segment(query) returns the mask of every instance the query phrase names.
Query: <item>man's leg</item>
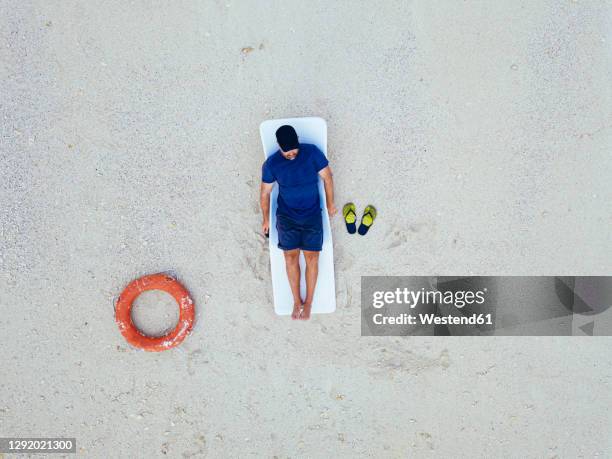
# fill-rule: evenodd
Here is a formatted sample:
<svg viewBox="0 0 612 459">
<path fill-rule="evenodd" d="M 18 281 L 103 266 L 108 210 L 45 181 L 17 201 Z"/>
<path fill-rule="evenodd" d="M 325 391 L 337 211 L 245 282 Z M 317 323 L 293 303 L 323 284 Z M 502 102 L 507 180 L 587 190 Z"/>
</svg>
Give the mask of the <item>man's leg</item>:
<svg viewBox="0 0 612 459">
<path fill-rule="evenodd" d="M 300 280 L 299 249 L 294 249 L 292 250 L 285 250 L 283 251 L 285 259 L 288 279 L 294 300 L 294 304 L 292 314 L 292 319 L 297 319 L 300 313 L 302 302 L 300 295 Z"/>
<path fill-rule="evenodd" d="M 308 320 L 310 317 L 311 308 L 318 276 L 318 271 L 319 251 L 309 251 L 305 250 L 303 251 L 306 263 L 306 271 L 305 275 L 306 281 L 306 289 L 307 291 L 303 306 L 303 310 L 299 318 L 303 320 Z M 298 281 L 299 283 L 299 276 Z"/>
<path fill-rule="evenodd" d="M 286 264 L 286 268 L 288 279 L 294 300 L 294 304 L 292 314 L 292 319 L 297 319 L 302 307 L 302 301 L 300 295 L 300 283 L 299 248 L 301 233 L 300 228 L 290 219 L 282 215 L 277 214 L 277 220 L 276 225 L 278 232 L 279 243 L 278 247 L 283 250 Z"/>
</svg>

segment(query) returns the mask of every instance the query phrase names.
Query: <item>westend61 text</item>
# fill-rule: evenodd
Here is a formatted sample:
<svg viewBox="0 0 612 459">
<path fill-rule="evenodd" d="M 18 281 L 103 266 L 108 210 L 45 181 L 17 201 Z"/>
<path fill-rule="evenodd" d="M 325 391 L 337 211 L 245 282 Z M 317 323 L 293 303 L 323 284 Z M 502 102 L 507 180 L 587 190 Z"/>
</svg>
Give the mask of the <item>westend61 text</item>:
<svg viewBox="0 0 612 459">
<path fill-rule="evenodd" d="M 447 316 L 439 316 L 435 314 L 421 314 L 415 315 L 404 313 L 392 316 L 387 316 L 379 313 L 373 315 L 372 320 L 374 324 L 379 325 L 486 325 L 492 325 L 492 314 L 474 314 L 470 316 L 462 316 L 458 317 L 449 315 Z"/>
</svg>

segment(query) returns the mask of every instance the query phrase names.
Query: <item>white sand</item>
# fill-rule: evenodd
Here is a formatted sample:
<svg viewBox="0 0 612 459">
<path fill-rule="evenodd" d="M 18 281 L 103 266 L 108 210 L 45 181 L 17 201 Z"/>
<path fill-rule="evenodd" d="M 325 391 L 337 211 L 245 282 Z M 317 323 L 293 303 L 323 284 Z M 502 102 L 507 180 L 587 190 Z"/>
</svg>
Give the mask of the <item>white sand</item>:
<svg viewBox="0 0 612 459">
<path fill-rule="evenodd" d="M 77 437 L 79 451 L 86 457 L 324 456 L 429 457 L 587 457 L 612 455 L 611 415 L 612 341 L 608 338 L 360 338 L 360 275 L 611 274 L 612 130 L 612 3 L 594 1 L 382 2 L 357 10 L 354 2 L 281 2 L 13 1 L 0 2 L 0 107 L 2 115 L 0 146 L 0 323 L 3 340 L 0 356 L 0 435 Z M 273 314 L 266 242 L 259 232 L 258 194 L 261 160 L 258 126 L 264 118 L 316 115 L 328 119 L 330 163 L 335 171 L 337 203 L 376 204 L 381 215 L 368 237 L 348 236 L 339 218 L 333 221 L 338 298 L 337 313 L 297 324 Z M 120 335 L 113 319 L 113 298 L 137 275 L 172 269 L 193 294 L 199 317 L 192 335 L 176 350 L 153 355 L 132 350 Z M 171 325 L 171 312 L 147 323 L 155 331 Z"/>
</svg>

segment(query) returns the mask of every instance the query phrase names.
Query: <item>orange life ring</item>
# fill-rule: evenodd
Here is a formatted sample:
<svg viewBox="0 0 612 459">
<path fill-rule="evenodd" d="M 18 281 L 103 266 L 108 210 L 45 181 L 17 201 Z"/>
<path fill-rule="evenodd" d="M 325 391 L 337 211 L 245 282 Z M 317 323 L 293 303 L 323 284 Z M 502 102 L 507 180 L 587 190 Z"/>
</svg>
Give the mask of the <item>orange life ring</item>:
<svg viewBox="0 0 612 459">
<path fill-rule="evenodd" d="M 156 352 L 167 350 L 180 344 L 191 331 L 194 319 L 194 304 L 187 290 L 174 278 L 166 274 L 160 273 L 144 276 L 132 281 L 122 292 L 116 303 L 115 318 L 120 331 L 124 337 L 131 345 L 144 350 Z M 169 333 L 160 337 L 150 337 L 145 335 L 137 329 L 131 318 L 131 311 L 133 302 L 138 295 L 147 290 L 162 290 L 172 295 L 179 305 L 179 318 L 177 326 Z"/>
</svg>

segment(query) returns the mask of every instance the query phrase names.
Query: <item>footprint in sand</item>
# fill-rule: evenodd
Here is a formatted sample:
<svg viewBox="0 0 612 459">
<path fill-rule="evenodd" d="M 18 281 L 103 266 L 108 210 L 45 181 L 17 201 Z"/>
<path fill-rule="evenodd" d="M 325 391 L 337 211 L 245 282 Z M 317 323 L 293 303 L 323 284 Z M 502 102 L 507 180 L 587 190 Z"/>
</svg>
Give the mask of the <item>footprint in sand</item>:
<svg viewBox="0 0 612 459">
<path fill-rule="evenodd" d="M 408 233 L 400 228 L 396 225 L 386 234 L 385 239 L 391 239 L 391 241 L 387 248 L 390 249 L 398 247 L 404 244 L 408 241 Z M 407 228 L 408 232 L 416 234 L 421 232 L 429 226 L 427 223 L 423 222 L 411 223 Z"/>
<path fill-rule="evenodd" d="M 396 228 L 388 232 L 385 239 L 391 239 L 390 245 L 389 243 L 387 247 L 389 249 L 395 248 L 400 246 L 407 242 L 408 239 L 406 233 Z"/>
<path fill-rule="evenodd" d="M 246 262 L 256 279 L 263 281 L 267 273 L 268 265 L 267 239 L 261 234 L 259 232 L 253 231 L 251 235 L 248 239 L 237 240 L 238 243 L 245 255 Z"/>
</svg>

